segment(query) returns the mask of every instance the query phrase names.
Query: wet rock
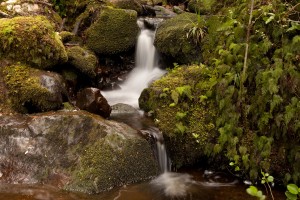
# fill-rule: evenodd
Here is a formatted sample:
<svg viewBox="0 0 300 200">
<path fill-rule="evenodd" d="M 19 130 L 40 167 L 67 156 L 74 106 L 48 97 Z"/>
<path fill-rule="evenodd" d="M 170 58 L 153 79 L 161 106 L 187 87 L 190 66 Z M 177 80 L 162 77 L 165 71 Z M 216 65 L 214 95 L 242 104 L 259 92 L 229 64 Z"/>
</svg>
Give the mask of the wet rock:
<svg viewBox="0 0 300 200">
<path fill-rule="evenodd" d="M 60 109 L 62 106 L 63 98 L 66 94 L 64 83 L 60 75 L 52 72 L 47 72 L 42 70 L 31 68 L 25 65 L 20 64 L 16 65 L 10 65 L 8 64 L 1 67 L 0 79 L 5 83 L 5 88 L 2 92 L 7 94 L 8 102 L 7 104 L 13 108 L 17 112 L 24 113 L 28 113 L 41 112 Z"/>
<path fill-rule="evenodd" d="M 17 17 L 10 19 L 0 19 L 0 59 L 10 59 L 16 62 L 20 62 L 25 63 L 33 67 L 43 69 L 48 69 L 52 68 L 56 65 L 61 64 L 67 61 L 67 54 L 58 34 L 54 30 L 53 26 L 51 24 L 46 18 L 41 16 L 35 17 Z"/>
<path fill-rule="evenodd" d="M 141 15 L 143 11 L 143 8 L 141 3 L 140 0 L 109 0 L 108 2 L 115 6 L 116 8 L 127 9 L 134 10 L 139 14 L 137 15 Z"/>
<path fill-rule="evenodd" d="M 101 117 L 84 111 L 61 111 L 34 115 L 20 116 L 0 116 L 0 171 L 2 175 L 0 178 L 0 183 L 17 183 L 21 184 L 38 183 L 54 184 L 54 186 L 63 188 L 69 190 L 90 193 L 96 193 L 107 190 L 126 184 L 147 180 L 158 174 L 158 167 L 149 144 L 136 130 L 131 128 L 123 123 L 105 120 Z"/>
<path fill-rule="evenodd" d="M 117 104 L 116 104 L 112 106 L 111 105 L 112 111 L 112 113 L 124 113 L 139 114 L 139 111 L 135 108 L 134 107 L 127 104 L 119 103 Z"/>
<path fill-rule="evenodd" d="M 91 79 L 94 79 L 96 76 L 96 69 L 98 62 L 98 60 L 95 54 L 91 51 L 83 48 L 79 46 L 75 46 L 73 47 L 67 48 L 67 52 L 69 60 L 68 61 L 69 64 L 74 67 L 80 72 L 87 76 Z"/>
<path fill-rule="evenodd" d="M 136 22 L 137 20 L 137 12 L 132 10 L 117 9 L 109 8 L 104 8 L 101 12 L 98 18 L 86 31 L 86 46 L 97 54 L 116 54 L 127 51 L 133 48 L 136 42 L 137 35 L 139 30 Z"/>
<path fill-rule="evenodd" d="M 192 34 L 190 37 L 186 37 L 187 33 L 193 28 L 193 23 L 199 23 L 197 20 L 197 14 L 189 13 L 183 13 L 173 18 L 164 20 L 159 26 L 156 32 L 154 44 L 159 52 L 168 57 L 168 59 L 181 64 L 193 63 L 201 61 L 201 49 L 200 45 L 196 43 Z"/>
<path fill-rule="evenodd" d="M 109 117 L 111 112 L 111 108 L 107 101 L 102 95 L 99 89 L 95 88 L 86 88 L 77 93 L 77 97 L 76 106 L 81 109 L 86 110 L 92 113 L 98 114 L 105 118 L 107 118 Z"/>
<path fill-rule="evenodd" d="M 167 18 L 171 18 L 176 16 L 177 14 L 170 10 L 162 6 L 154 6 L 155 14 L 156 12 L 156 17 Z"/>
</svg>

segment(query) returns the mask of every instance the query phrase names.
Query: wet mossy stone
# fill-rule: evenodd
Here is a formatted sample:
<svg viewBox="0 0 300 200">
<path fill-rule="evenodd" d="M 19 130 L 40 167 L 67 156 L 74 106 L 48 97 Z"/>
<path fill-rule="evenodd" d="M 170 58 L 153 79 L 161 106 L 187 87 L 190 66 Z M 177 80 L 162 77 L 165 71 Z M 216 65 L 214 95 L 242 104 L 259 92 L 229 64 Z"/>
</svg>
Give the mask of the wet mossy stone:
<svg viewBox="0 0 300 200">
<path fill-rule="evenodd" d="M 188 10 L 195 13 L 202 14 L 208 14 L 213 13 L 216 8 L 216 0 L 204 0 L 200 1 L 194 0 L 190 0 L 188 4 Z"/>
<path fill-rule="evenodd" d="M 114 7 L 123 9 L 127 9 L 134 10 L 140 15 L 142 14 L 143 10 L 142 4 L 141 4 L 140 0 L 109 0 L 110 4 L 112 4 Z"/>
<path fill-rule="evenodd" d="M 194 42 L 192 37 L 187 38 L 187 34 L 192 27 L 193 29 L 193 23 L 197 23 L 197 14 L 191 13 L 183 13 L 173 18 L 163 21 L 159 26 L 156 33 L 154 44 L 159 52 L 170 57 L 174 59 L 175 62 L 182 64 L 197 62 L 201 62 L 201 57 L 200 46 Z"/>
<path fill-rule="evenodd" d="M 60 109 L 62 107 L 64 88 L 62 80 L 59 75 L 54 73 L 28 67 L 24 65 L 19 64 L 17 65 L 9 65 L 2 68 L 2 73 L 4 77 L 4 82 L 6 86 L 7 91 L 10 104 L 13 109 L 18 112 L 22 113 L 26 113 L 41 112 Z"/>
<path fill-rule="evenodd" d="M 0 19 L 0 60 L 5 58 L 28 64 L 32 67 L 43 69 L 48 69 L 58 64 L 63 63 L 67 61 L 67 54 L 58 34 L 55 32 L 53 27 L 49 21 L 45 17 L 41 16 L 34 17 L 17 17 L 10 19 Z"/>
<path fill-rule="evenodd" d="M 162 131 L 172 162 L 173 166 L 178 168 L 184 166 L 188 166 L 196 164 L 202 159 L 206 159 L 206 150 L 210 144 L 211 140 L 213 140 L 217 137 L 217 133 L 215 129 L 215 118 L 217 113 L 215 105 L 209 101 L 202 102 L 201 95 L 205 95 L 205 92 L 199 86 L 205 78 L 204 72 L 206 69 L 201 66 L 194 65 L 192 66 L 185 66 L 179 67 L 169 72 L 166 76 L 156 81 L 148 88 L 143 91 L 139 99 L 139 107 L 147 112 L 151 111 L 158 127 Z"/>
<path fill-rule="evenodd" d="M 0 183 L 8 183 L 12 180 L 21 184 L 36 183 L 45 183 L 68 190 L 89 193 L 97 193 L 103 191 L 109 190 L 115 187 L 143 181 L 151 179 L 158 174 L 158 166 L 150 145 L 146 139 L 142 137 L 138 131 L 123 123 L 119 123 L 111 120 L 106 120 L 99 116 L 81 110 L 77 111 L 68 110 L 43 113 L 31 115 L 0 115 L 0 154 L 1 172 L 7 175 L 1 179 Z M 15 164 L 11 169 L 11 163 Z M 53 181 L 54 176 L 56 180 Z"/>
<path fill-rule="evenodd" d="M 83 48 L 79 46 L 75 46 L 73 47 L 67 48 L 67 52 L 69 60 L 68 61 L 69 65 L 70 64 L 82 73 L 89 77 L 93 79 L 96 75 L 95 71 L 98 63 L 98 60 L 95 54 L 91 51 Z"/>
<path fill-rule="evenodd" d="M 127 51 L 134 47 L 137 37 L 138 33 L 137 18 L 137 12 L 133 10 L 117 9 L 110 8 L 106 8 L 101 11 L 98 19 L 86 30 L 86 46 L 97 54 L 115 54 Z"/>
</svg>

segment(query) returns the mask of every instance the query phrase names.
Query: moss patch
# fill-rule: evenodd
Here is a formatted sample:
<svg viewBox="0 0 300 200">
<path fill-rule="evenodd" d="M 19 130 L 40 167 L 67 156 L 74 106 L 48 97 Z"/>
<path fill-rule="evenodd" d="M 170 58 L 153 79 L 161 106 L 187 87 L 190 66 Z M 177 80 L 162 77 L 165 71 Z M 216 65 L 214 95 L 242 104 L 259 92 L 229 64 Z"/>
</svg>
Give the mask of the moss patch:
<svg viewBox="0 0 300 200">
<path fill-rule="evenodd" d="M 41 86 L 40 80 L 38 74 L 39 70 L 37 69 L 30 68 L 24 65 L 14 65 L 10 66 L 3 67 L 4 82 L 8 90 L 9 100 L 12 107 L 15 110 L 22 113 L 26 113 L 30 110 L 39 111 L 46 111 L 55 109 L 59 109 L 62 105 L 57 102 L 52 102 L 48 100 L 52 98 L 51 97 L 52 93 L 45 88 Z"/>
<path fill-rule="evenodd" d="M 200 66 L 192 66 L 188 67 L 180 67 L 173 70 L 166 76 L 159 80 L 154 82 L 148 89 L 144 90 L 139 100 L 141 108 L 147 111 L 152 110 L 158 126 L 164 135 L 174 166 L 179 167 L 194 164 L 204 157 L 207 150 L 207 146 L 212 139 L 216 136 L 214 121 L 216 115 L 216 111 L 212 102 L 208 101 L 204 101 L 202 95 L 205 96 L 205 90 L 202 90 L 199 85 L 204 78 L 202 71 L 208 70 L 204 67 Z"/>
<path fill-rule="evenodd" d="M 187 35 L 190 29 L 194 27 L 193 23 L 194 24 L 198 23 L 197 20 L 197 15 L 192 13 L 185 13 L 177 16 L 171 19 L 166 20 L 160 24 L 157 30 L 154 43 L 158 50 L 160 52 L 168 56 L 171 56 L 176 62 L 181 63 L 189 63 L 198 62 L 201 60 L 200 47 L 195 43 L 191 37 L 188 38 Z"/>
<path fill-rule="evenodd" d="M 94 53 L 86 49 L 79 47 L 80 46 L 76 46 L 74 47 L 68 48 L 67 51 L 69 59 L 69 63 L 74 67 L 84 74 L 92 78 L 94 78 L 96 75 L 95 70 L 97 66 L 98 61 L 96 55 L 94 55 Z"/>
<path fill-rule="evenodd" d="M 137 14 L 136 11 L 119 9 L 105 8 L 107 9 L 102 10 L 100 14 L 98 19 L 86 30 L 86 34 L 87 38 L 86 43 L 87 47 L 93 51 L 98 54 L 114 54 L 126 51 L 132 48 L 135 44 L 138 32 L 138 27 L 136 22 L 137 18 Z"/>
<path fill-rule="evenodd" d="M 149 155 L 151 151 L 150 147 L 146 140 L 137 138 L 125 139 L 124 136 L 116 134 L 110 134 L 87 148 L 84 155 L 81 157 L 80 168 L 73 174 L 74 183 L 68 186 L 67 189 L 89 193 L 98 193 L 123 184 L 128 183 L 128 179 L 134 182 L 148 179 L 148 178 L 157 173 L 157 166 L 155 166 L 153 161 Z"/>
<path fill-rule="evenodd" d="M 29 64 L 34 67 L 43 69 L 52 67 L 60 63 L 67 61 L 67 55 L 63 45 L 57 33 L 55 33 L 53 27 L 50 23 L 46 18 L 41 16 L 35 17 L 16 17 L 12 19 L 0 19 L 0 58 L 7 58 L 16 61 L 18 61 Z"/>
</svg>

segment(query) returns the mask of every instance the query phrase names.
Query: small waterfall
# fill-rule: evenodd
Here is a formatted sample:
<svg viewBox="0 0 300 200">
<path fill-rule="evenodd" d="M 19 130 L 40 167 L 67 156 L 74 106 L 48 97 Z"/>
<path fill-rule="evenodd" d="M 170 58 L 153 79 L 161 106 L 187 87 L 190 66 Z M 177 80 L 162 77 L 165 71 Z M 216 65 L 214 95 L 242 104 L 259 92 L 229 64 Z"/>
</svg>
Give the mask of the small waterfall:
<svg viewBox="0 0 300 200">
<path fill-rule="evenodd" d="M 135 67 L 129 74 L 126 81 L 120 85 L 121 89 L 117 90 L 109 91 L 102 91 L 103 96 L 107 99 L 109 104 L 112 105 L 119 103 L 124 103 L 132 106 L 139 109 L 138 103 L 138 99 L 143 89 L 148 87 L 149 83 L 150 83 L 159 78 L 166 72 L 158 67 L 158 62 L 159 58 L 156 50 L 153 44 L 154 40 L 155 32 L 151 30 L 145 28 L 143 21 L 139 20 L 138 24 L 141 30 L 137 42 L 135 63 Z"/>
<path fill-rule="evenodd" d="M 163 136 L 159 129 L 155 127 L 150 127 L 146 129 L 148 130 L 142 130 L 143 134 L 146 134 L 152 136 L 155 140 L 156 144 L 156 148 L 155 149 L 158 162 L 161 172 L 161 173 L 165 173 L 170 171 L 171 169 L 171 163 L 169 158 L 167 154 L 166 148 L 164 143 Z"/>
</svg>

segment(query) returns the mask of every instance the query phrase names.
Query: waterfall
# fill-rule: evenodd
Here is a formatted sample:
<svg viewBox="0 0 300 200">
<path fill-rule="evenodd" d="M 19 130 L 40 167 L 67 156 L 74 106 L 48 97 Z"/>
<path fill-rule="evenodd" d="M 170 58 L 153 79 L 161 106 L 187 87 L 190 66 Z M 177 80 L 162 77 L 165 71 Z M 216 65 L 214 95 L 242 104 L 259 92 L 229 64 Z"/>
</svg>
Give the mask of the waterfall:
<svg viewBox="0 0 300 200">
<path fill-rule="evenodd" d="M 107 99 L 109 104 L 112 105 L 119 103 L 124 103 L 132 106 L 139 109 L 138 103 L 138 99 L 140 95 L 144 88 L 147 88 L 150 83 L 159 78 L 166 72 L 159 68 L 158 61 L 159 59 L 158 54 L 153 44 L 154 40 L 155 32 L 151 30 L 145 28 L 143 21 L 139 20 L 138 24 L 141 30 L 137 40 L 136 51 L 135 63 L 135 67 L 129 74 L 126 81 L 120 85 L 121 89 L 110 91 L 102 91 L 103 96 Z"/>
<path fill-rule="evenodd" d="M 149 127 L 145 130 L 141 130 L 143 134 L 152 136 L 155 139 L 156 145 L 155 151 L 158 162 L 160 169 L 161 173 L 165 173 L 170 171 L 171 169 L 171 163 L 169 158 L 167 154 L 166 148 L 164 142 L 163 135 L 159 129 L 155 127 Z"/>
</svg>

